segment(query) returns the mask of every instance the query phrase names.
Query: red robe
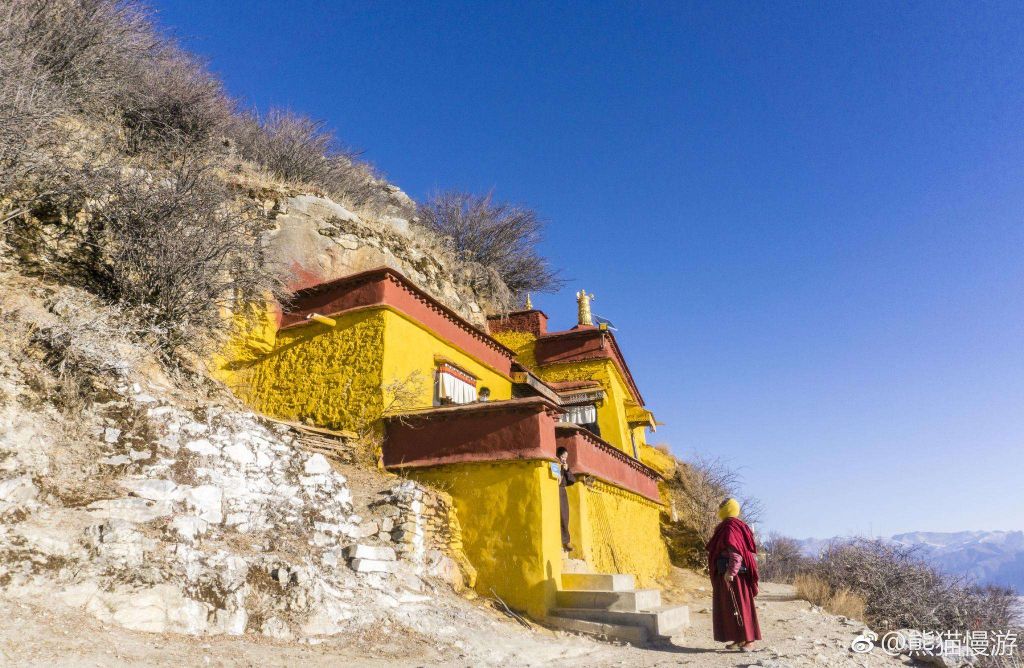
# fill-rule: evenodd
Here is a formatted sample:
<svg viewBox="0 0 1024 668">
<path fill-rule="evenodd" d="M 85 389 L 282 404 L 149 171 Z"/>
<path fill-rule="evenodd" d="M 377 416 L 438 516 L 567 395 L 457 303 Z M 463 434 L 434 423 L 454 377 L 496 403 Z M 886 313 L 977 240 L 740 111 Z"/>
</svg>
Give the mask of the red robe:
<svg viewBox="0 0 1024 668">
<path fill-rule="evenodd" d="M 728 518 L 718 525 L 707 547 L 713 594 L 713 628 L 715 640 L 727 642 L 748 642 L 762 639 L 753 599 L 758 594 L 758 575 L 755 544 L 752 532 L 746 524 L 737 518 Z M 718 556 L 724 554 L 729 560 L 727 571 L 735 576 L 731 584 L 725 581 L 722 573 L 717 572 L 716 563 Z M 730 588 L 735 596 L 743 623 L 742 629 L 735 615 Z M 747 573 L 737 573 L 741 564 L 747 568 Z"/>
</svg>

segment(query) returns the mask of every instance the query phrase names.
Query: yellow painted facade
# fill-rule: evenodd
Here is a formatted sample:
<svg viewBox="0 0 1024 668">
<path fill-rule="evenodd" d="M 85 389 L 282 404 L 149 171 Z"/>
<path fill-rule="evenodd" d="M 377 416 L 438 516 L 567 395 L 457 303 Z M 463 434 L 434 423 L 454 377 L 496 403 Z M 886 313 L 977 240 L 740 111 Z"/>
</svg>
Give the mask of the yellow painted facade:
<svg viewBox="0 0 1024 668">
<path fill-rule="evenodd" d="M 491 389 L 491 400 L 506 400 L 511 398 L 512 386 L 511 379 L 451 345 L 417 322 L 392 309 L 383 309 L 385 321 L 383 372 L 386 382 L 399 382 L 413 375 L 423 380 L 419 385 L 415 404 L 401 407 L 405 409 L 429 407 L 433 404 L 433 388 L 432 377 L 438 361 L 442 358 L 462 368 L 478 378 L 478 388 L 485 387 Z"/>
<path fill-rule="evenodd" d="M 600 383 L 606 394 L 603 404 L 597 408 L 598 424 L 601 434 L 601 438 L 631 456 L 634 455 L 626 413 L 627 402 L 633 402 L 624 380 L 612 360 L 602 359 L 557 364 L 546 366 L 536 372 L 541 379 L 547 382 L 582 380 L 593 380 Z"/>
<path fill-rule="evenodd" d="M 511 398 L 511 379 L 443 340 L 430 330 L 389 306 L 378 306 L 334 316 L 334 327 L 316 322 L 277 331 L 270 319 L 252 316 L 236 319 L 236 329 L 215 365 L 214 374 L 256 410 L 277 418 L 295 421 L 307 420 L 322 427 L 341 430 L 359 430 L 371 427 L 388 411 L 432 407 L 434 395 L 433 374 L 439 359 L 451 362 L 479 378 L 478 386 L 490 388 L 493 401 Z M 396 394 L 403 395 L 400 406 L 394 401 Z"/>
<path fill-rule="evenodd" d="M 498 596 L 511 607 L 539 618 L 544 616 L 555 603 L 556 583 L 560 581 L 562 556 L 559 517 L 558 480 L 551 473 L 548 462 L 529 460 L 525 461 L 456 464 L 409 471 L 409 477 L 437 486 L 452 495 L 462 524 L 462 545 L 477 572 L 476 590 L 486 596 Z"/>
<path fill-rule="evenodd" d="M 634 441 L 637 448 L 646 443 L 646 428 L 629 425 L 630 413 L 638 408 L 627 383 L 615 363 L 607 359 L 566 362 L 537 367 L 534 353 L 536 338 L 530 332 L 514 331 L 504 331 L 492 335 L 501 343 L 516 352 L 518 361 L 546 382 L 576 381 L 589 380 L 599 382 L 606 394 L 605 402 L 597 408 L 598 424 L 603 439 L 631 456 L 635 456 Z"/>
<path fill-rule="evenodd" d="M 583 559 L 598 573 L 629 573 L 635 576 L 639 585 L 645 587 L 668 574 L 670 565 L 667 550 L 660 532 L 660 505 L 633 493 L 600 481 L 595 481 L 592 485 L 577 484 L 568 488 L 570 505 L 570 531 L 573 537 L 575 551 L 573 557 Z"/>
</svg>

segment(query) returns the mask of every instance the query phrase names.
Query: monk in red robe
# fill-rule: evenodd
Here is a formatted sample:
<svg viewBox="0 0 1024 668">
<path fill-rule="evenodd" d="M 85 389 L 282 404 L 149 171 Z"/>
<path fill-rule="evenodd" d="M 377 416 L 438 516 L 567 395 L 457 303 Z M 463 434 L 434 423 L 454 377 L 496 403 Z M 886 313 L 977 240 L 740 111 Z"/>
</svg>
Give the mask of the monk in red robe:
<svg viewBox="0 0 1024 668">
<path fill-rule="evenodd" d="M 707 546 L 709 570 L 713 592 L 713 631 L 715 640 L 728 643 L 727 648 L 737 648 L 743 651 L 754 651 L 753 643 L 761 638 L 754 600 L 758 593 L 758 573 L 756 557 L 756 547 L 751 529 L 746 523 L 739 519 L 740 507 L 736 500 L 731 498 L 723 501 L 719 508 L 718 515 L 721 520 Z"/>
</svg>

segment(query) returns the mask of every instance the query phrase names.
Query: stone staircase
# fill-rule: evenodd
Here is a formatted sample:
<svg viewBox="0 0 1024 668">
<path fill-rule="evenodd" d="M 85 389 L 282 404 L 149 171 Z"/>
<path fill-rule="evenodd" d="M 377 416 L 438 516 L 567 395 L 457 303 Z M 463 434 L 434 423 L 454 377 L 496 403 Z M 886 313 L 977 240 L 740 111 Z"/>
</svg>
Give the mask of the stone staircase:
<svg viewBox="0 0 1024 668">
<path fill-rule="evenodd" d="M 567 572 L 562 575 L 561 587 L 556 596 L 557 607 L 552 610 L 545 621 L 547 625 L 564 630 L 589 634 L 609 640 L 615 640 L 637 644 L 666 641 L 681 630 L 689 626 L 689 610 L 687 606 L 662 606 L 660 589 L 636 589 L 633 575 L 624 574 L 600 574 L 581 572 Z"/>
</svg>

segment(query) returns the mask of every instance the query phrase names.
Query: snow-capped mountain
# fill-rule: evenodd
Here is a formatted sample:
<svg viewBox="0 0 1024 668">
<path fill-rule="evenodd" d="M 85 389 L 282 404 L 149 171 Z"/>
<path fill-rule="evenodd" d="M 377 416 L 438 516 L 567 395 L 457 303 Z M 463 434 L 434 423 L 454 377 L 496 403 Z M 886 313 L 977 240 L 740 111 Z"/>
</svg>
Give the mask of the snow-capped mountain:
<svg viewBox="0 0 1024 668">
<path fill-rule="evenodd" d="M 912 532 L 899 534 L 883 539 L 899 544 L 917 548 L 921 556 L 939 568 L 949 573 L 968 576 L 980 584 L 993 584 L 1013 587 L 1019 592 L 1024 592 L 1024 531 L 963 531 L 946 533 L 936 532 Z M 816 555 L 831 542 L 844 539 L 807 539 L 799 541 L 805 554 Z"/>
</svg>

